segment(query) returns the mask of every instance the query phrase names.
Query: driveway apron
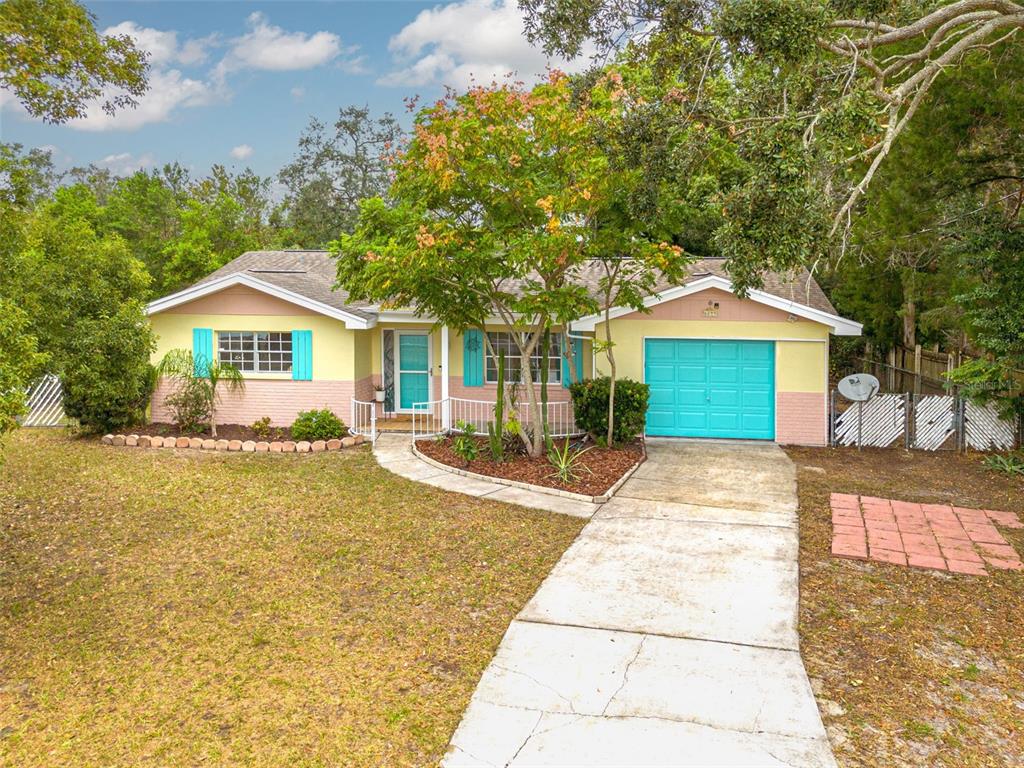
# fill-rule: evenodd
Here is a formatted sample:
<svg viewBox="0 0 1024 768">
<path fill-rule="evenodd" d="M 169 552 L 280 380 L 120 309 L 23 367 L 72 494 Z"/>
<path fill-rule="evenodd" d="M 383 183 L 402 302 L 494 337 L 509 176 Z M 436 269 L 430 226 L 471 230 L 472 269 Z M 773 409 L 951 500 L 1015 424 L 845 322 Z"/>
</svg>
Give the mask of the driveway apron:
<svg viewBox="0 0 1024 768">
<path fill-rule="evenodd" d="M 771 444 L 649 439 L 649 460 L 595 515 L 511 625 L 473 695 L 443 764 L 447 766 L 835 766 L 798 648 L 798 544 L 795 468 L 782 450 Z"/>
</svg>

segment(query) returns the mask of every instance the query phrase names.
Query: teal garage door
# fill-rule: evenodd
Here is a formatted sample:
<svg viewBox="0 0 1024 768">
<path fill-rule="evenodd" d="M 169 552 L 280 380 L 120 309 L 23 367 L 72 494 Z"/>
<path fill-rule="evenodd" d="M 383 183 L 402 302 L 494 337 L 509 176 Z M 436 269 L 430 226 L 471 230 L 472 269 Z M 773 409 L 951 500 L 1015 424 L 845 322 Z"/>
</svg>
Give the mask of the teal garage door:
<svg viewBox="0 0 1024 768">
<path fill-rule="evenodd" d="M 646 434 L 660 436 L 703 437 L 774 440 L 774 342 L 684 339 L 646 339 L 645 344 L 645 381 L 651 388 L 646 423 Z"/>
</svg>

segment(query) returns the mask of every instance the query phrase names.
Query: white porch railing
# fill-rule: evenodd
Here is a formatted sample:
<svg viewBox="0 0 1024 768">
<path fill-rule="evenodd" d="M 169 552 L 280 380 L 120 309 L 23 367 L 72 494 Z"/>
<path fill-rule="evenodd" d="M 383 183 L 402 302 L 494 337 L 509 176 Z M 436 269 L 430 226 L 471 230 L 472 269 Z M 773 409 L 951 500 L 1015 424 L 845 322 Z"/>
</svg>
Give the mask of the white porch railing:
<svg viewBox="0 0 1024 768">
<path fill-rule="evenodd" d="M 370 439 L 372 444 L 377 440 L 376 411 L 376 403 L 372 401 L 360 401 L 352 398 L 351 418 L 349 426 L 349 432 L 354 435 L 362 435 Z"/>
<path fill-rule="evenodd" d="M 413 404 L 412 421 L 413 440 L 432 437 L 443 434 L 448 431 L 445 426 L 447 412 L 450 402 L 446 400 L 436 400 Z"/>
<path fill-rule="evenodd" d="M 448 398 L 415 404 L 412 416 L 414 440 L 461 430 L 456 426 L 461 423 L 471 424 L 477 434 L 486 435 L 488 424 L 494 421 L 494 401 L 457 398 Z M 571 402 L 560 401 L 547 403 L 548 424 L 551 437 L 565 437 L 583 434 L 576 426 Z M 524 427 L 533 428 L 532 419 L 528 406 L 520 409 L 519 420 Z"/>
</svg>

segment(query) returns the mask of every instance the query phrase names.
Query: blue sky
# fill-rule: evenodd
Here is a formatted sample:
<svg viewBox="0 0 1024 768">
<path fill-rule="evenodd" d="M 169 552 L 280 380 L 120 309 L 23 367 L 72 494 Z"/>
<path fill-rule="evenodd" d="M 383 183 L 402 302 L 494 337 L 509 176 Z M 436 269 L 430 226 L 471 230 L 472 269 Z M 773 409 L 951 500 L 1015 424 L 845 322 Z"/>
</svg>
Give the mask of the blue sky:
<svg viewBox="0 0 1024 768">
<path fill-rule="evenodd" d="M 548 59 L 526 42 L 516 0 L 462 0 L 447 3 L 400 0 L 369 0 L 362 2 L 240 2 L 164 2 L 86 2 L 102 32 L 129 34 L 150 54 L 150 89 L 137 108 L 110 117 L 94 108 L 86 119 L 55 127 L 30 119 L 12 98 L 0 91 L 0 139 L 50 149 L 59 168 L 97 163 L 122 174 L 176 160 L 201 175 L 215 162 L 271 176 L 292 157 L 300 133 L 312 114 L 328 122 L 344 104 L 368 104 L 375 113 L 390 111 L 409 124 L 402 98 L 417 95 L 429 101 L 441 94 L 445 84 L 462 90 L 473 79 L 488 81 L 510 71 L 529 81 L 544 71 Z M 582 67 L 585 61 L 551 63 L 570 70 Z"/>
</svg>

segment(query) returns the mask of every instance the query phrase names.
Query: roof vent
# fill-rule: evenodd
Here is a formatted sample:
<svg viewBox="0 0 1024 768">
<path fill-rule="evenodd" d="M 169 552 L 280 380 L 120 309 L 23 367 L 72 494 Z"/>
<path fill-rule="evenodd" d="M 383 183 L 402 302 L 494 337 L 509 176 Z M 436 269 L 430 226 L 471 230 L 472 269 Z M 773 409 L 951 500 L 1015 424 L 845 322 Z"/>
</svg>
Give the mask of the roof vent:
<svg viewBox="0 0 1024 768">
<path fill-rule="evenodd" d="M 263 269 L 251 268 L 246 271 L 253 273 L 262 274 L 306 274 L 306 270 L 292 269 Z"/>
<path fill-rule="evenodd" d="M 691 277 L 697 278 L 711 276 L 712 272 L 704 271 L 702 272 L 695 272 L 691 274 Z"/>
</svg>

